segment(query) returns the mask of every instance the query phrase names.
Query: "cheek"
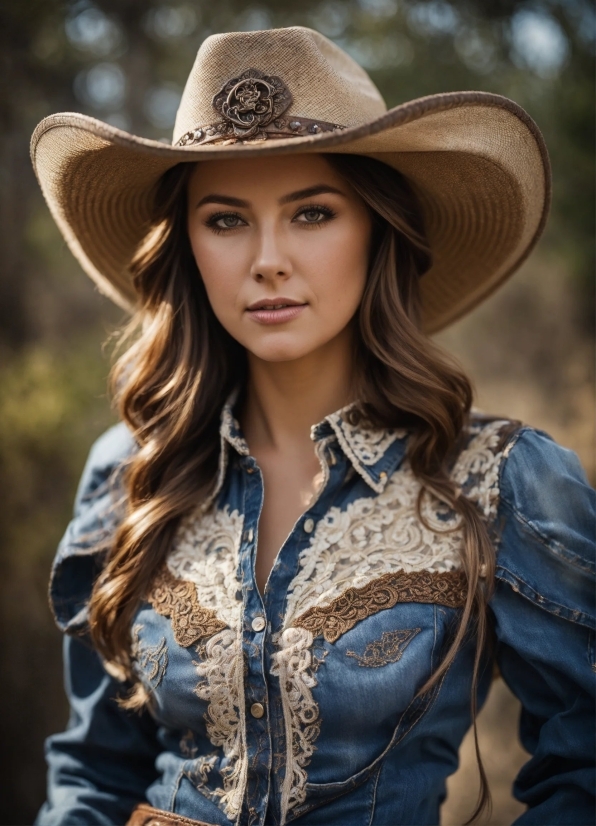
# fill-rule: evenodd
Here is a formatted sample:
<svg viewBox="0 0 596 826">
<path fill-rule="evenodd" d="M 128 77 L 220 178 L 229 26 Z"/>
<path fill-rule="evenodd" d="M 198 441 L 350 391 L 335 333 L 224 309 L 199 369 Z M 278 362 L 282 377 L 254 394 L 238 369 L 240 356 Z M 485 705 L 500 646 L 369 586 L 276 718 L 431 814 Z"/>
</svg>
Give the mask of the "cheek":
<svg viewBox="0 0 596 826">
<path fill-rule="evenodd" d="M 199 231 L 193 233 L 191 228 L 189 235 L 194 258 L 200 273 L 211 305 L 217 317 L 222 321 L 228 312 L 235 306 L 242 278 L 242 274 L 245 270 L 245 257 L 242 250 L 238 245 L 226 244 L 225 266 L 222 266 L 223 259 L 221 245 L 216 242 L 220 239 Z"/>
<path fill-rule="evenodd" d="M 317 309 L 325 314 L 327 310 L 335 313 L 340 312 L 346 323 L 356 310 L 360 302 L 365 287 L 368 265 L 368 231 L 359 224 L 351 224 L 334 231 L 330 226 L 328 238 L 321 238 L 321 242 L 313 245 L 309 255 L 309 269 L 314 275 L 313 287 L 319 299 Z M 322 230 L 321 237 L 326 233 Z"/>
</svg>

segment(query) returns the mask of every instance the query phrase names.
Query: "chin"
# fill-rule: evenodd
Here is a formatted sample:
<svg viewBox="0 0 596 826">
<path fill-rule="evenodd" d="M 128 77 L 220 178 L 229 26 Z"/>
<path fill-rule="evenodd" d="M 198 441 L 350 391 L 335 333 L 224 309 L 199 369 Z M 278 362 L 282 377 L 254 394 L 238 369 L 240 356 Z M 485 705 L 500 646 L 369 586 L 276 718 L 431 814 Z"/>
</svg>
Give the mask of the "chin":
<svg viewBox="0 0 596 826">
<path fill-rule="evenodd" d="M 260 342 L 253 346 L 246 344 L 246 349 L 255 356 L 263 361 L 275 363 L 290 361 L 294 361 L 308 355 L 317 349 L 317 345 L 308 343 L 292 341 L 280 341 L 276 342 L 270 341 L 268 342 Z"/>
</svg>

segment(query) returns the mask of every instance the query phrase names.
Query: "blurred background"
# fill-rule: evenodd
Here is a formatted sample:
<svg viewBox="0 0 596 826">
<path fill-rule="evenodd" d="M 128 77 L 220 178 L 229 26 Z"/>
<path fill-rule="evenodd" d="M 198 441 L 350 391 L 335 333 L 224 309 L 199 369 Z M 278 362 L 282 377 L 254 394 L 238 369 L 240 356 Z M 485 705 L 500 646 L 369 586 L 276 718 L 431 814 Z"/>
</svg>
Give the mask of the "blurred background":
<svg viewBox="0 0 596 826">
<path fill-rule="evenodd" d="M 101 344 L 122 320 L 122 314 L 97 294 L 65 247 L 38 190 L 28 157 L 29 136 L 39 119 L 55 111 L 79 110 L 139 135 L 169 140 L 182 88 L 201 41 L 211 33 L 302 24 L 316 28 L 347 50 L 370 72 L 390 107 L 421 95 L 451 90 L 478 89 L 508 95 L 526 108 L 542 129 L 552 156 L 555 200 L 545 236 L 521 272 L 477 311 L 438 338 L 461 361 L 476 382 L 478 407 L 521 419 L 544 430 L 578 452 L 593 484 L 595 475 L 592 434 L 594 408 L 593 343 L 594 321 L 594 6 L 590 0 L 457 0 L 286 0 L 282 2 L 115 0 L 0 0 L 0 183 L 0 659 L 0 726 L 3 760 L 0 823 L 31 824 L 45 794 L 44 736 L 65 726 L 67 711 L 62 689 L 60 637 L 51 620 L 46 597 L 51 558 L 70 516 L 75 489 L 90 443 L 114 420 L 105 391 L 109 360 Z M 491 824 L 509 824 L 521 809 L 510 797 L 511 781 L 525 757 L 516 740 L 517 702 L 499 679 L 480 718 L 480 738 L 495 800 Z M 442 823 L 463 824 L 475 799 L 477 782 L 469 737 L 463 744 L 461 769 L 451 780 Z"/>
</svg>

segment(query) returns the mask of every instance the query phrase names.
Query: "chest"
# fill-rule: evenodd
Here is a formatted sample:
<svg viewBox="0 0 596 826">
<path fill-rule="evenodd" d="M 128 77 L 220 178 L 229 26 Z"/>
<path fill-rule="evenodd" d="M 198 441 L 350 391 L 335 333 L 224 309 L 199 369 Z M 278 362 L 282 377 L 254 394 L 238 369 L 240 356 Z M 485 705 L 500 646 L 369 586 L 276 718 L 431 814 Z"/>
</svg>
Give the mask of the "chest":
<svg viewBox="0 0 596 826">
<path fill-rule="evenodd" d="M 154 716 L 175 735 L 172 743 L 185 759 L 183 771 L 189 785 L 216 802 L 229 818 L 236 817 L 253 756 L 277 762 L 272 782 L 286 811 L 300 808 L 314 787 L 350 782 L 378 760 L 426 708 L 415 704 L 416 693 L 438 664 L 465 596 L 465 585 L 459 567 L 460 532 L 451 515 L 436 503 L 420 518 L 417 512 L 418 486 L 411 474 L 403 474 L 376 495 L 357 474 L 347 475 L 345 467 L 332 466 L 321 496 L 297 518 L 272 564 L 269 585 L 264 593 L 256 586 L 255 567 L 264 498 L 261 474 L 235 471 L 219 502 L 206 513 L 195 513 L 182 524 L 166 564 L 134 621 L 136 668 L 149 693 Z"/>
<path fill-rule="evenodd" d="M 312 505 L 324 482 L 324 472 L 312 448 L 302 455 L 276 455 L 268 454 L 257 457 L 263 486 L 262 505 L 258 520 L 255 573 L 258 590 L 263 593 L 276 557 L 300 516 Z"/>
</svg>

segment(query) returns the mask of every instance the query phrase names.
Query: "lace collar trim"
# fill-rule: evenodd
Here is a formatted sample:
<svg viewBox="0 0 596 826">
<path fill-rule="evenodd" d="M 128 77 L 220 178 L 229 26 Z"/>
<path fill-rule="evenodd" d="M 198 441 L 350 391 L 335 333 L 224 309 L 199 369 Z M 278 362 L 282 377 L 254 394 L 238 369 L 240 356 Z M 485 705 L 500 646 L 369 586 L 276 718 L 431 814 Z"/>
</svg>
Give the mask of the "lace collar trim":
<svg viewBox="0 0 596 826">
<path fill-rule="evenodd" d="M 404 450 L 391 449 L 395 443 L 406 438 L 408 432 L 404 429 L 382 428 L 366 428 L 359 425 L 352 425 L 347 414 L 356 406 L 356 401 L 329 415 L 322 421 L 311 428 L 311 438 L 315 443 L 334 433 L 342 450 L 362 478 L 378 493 L 383 491 L 391 474 L 403 456 Z M 210 502 L 217 496 L 223 484 L 228 461 L 229 448 L 231 447 L 241 456 L 250 456 L 249 448 L 233 411 L 238 397 L 238 391 L 234 391 L 227 400 L 222 410 L 220 422 L 220 433 L 221 445 L 218 478 Z"/>
</svg>

